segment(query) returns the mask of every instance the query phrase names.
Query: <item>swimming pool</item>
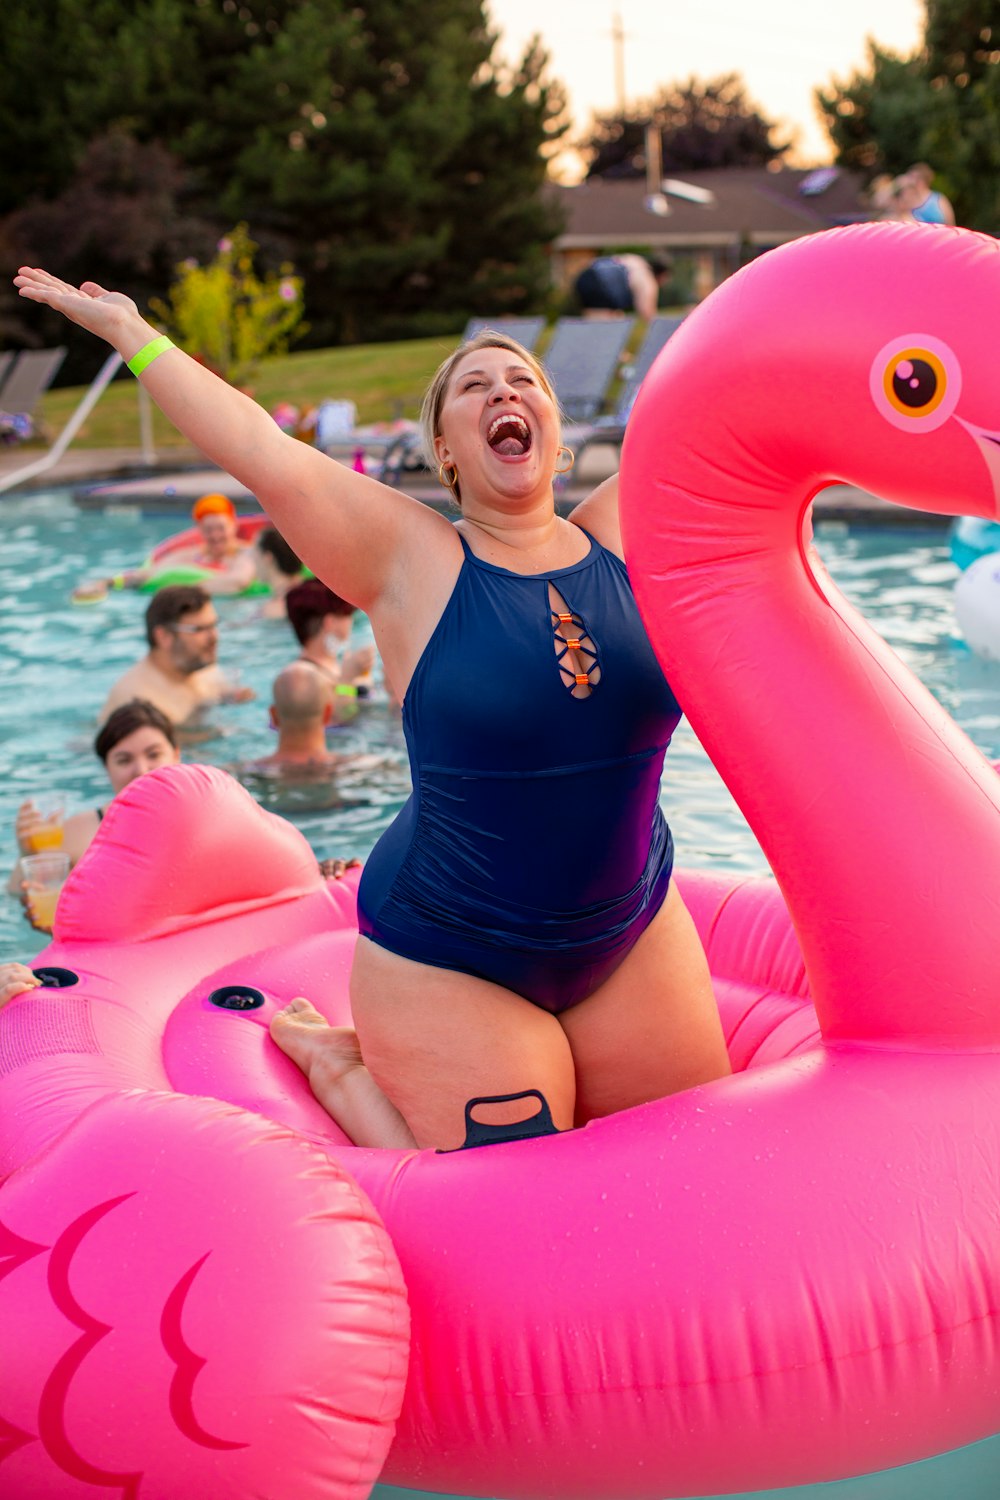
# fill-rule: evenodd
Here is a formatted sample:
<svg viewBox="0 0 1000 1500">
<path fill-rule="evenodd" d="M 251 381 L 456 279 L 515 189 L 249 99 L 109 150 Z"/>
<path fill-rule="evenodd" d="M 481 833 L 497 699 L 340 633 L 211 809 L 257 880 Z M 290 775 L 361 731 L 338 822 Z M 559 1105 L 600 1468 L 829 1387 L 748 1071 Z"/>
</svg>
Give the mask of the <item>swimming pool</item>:
<svg viewBox="0 0 1000 1500">
<path fill-rule="evenodd" d="M 45 787 L 65 790 L 70 811 L 108 800 L 109 787 L 91 748 L 98 711 L 113 680 L 145 650 L 142 617 L 148 598 L 124 591 L 97 605 L 73 605 L 69 593 L 80 578 L 112 574 L 134 563 L 179 526 L 178 518 L 145 516 L 130 507 L 117 512 L 81 512 L 64 491 L 5 498 L 0 509 L 0 663 L 4 709 L 0 725 L 0 831 L 8 871 L 17 855 L 12 826 L 19 801 Z M 866 528 L 827 522 L 817 525 L 818 546 L 835 580 L 988 756 L 1000 758 L 1000 665 L 972 656 L 957 636 L 951 608 L 955 573 L 944 529 Z M 254 794 L 299 825 L 319 855 L 365 855 L 408 794 L 409 786 L 399 714 L 375 702 L 334 733 L 332 743 L 346 754 L 368 750 L 382 758 L 377 768 L 338 775 L 325 798 L 292 793 L 276 803 L 273 791 L 254 783 Z M 766 868 L 761 849 L 687 725 L 681 725 L 668 756 L 662 798 L 681 864 L 752 873 Z M 184 756 L 227 767 L 268 753 L 275 743 L 266 721 L 271 680 L 298 649 L 286 624 L 260 620 L 254 600 L 219 600 L 221 665 L 237 669 L 258 695 L 255 702 L 218 708 L 212 719 L 220 734 Z M 38 944 L 13 897 L 0 904 L 0 958 L 35 952 Z M 367 621 L 357 621 L 358 639 L 370 638 Z"/>
</svg>

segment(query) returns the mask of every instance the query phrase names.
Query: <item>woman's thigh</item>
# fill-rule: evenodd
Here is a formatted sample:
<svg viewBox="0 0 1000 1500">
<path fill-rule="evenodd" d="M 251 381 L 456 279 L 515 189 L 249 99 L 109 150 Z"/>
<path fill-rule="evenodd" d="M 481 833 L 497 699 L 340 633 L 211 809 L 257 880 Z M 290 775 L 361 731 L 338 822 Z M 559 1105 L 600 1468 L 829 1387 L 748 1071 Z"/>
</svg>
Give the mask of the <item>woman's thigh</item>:
<svg viewBox="0 0 1000 1500">
<path fill-rule="evenodd" d="M 565 1033 L 555 1017 L 502 987 L 463 973 L 433 968 L 395 955 L 364 938 L 358 940 L 351 980 L 352 1011 L 364 1062 L 378 1085 L 402 1114 L 420 1146 L 457 1147 L 465 1140 L 464 1113 L 468 1099 L 537 1089 L 545 1096 L 557 1128 L 568 1129 L 573 1125 L 575 1102 L 574 1063 Z M 520 1119 L 535 1109 L 532 1100 L 477 1111 L 477 1117 L 498 1124 Z"/>
<path fill-rule="evenodd" d="M 572 1050 L 577 1080 L 576 1117 L 577 1124 L 705 1082 L 731 1071 L 706 958 L 694 924 L 676 889 L 671 885 L 665 904 L 619 967 L 594 993 L 559 1017 Z"/>
</svg>

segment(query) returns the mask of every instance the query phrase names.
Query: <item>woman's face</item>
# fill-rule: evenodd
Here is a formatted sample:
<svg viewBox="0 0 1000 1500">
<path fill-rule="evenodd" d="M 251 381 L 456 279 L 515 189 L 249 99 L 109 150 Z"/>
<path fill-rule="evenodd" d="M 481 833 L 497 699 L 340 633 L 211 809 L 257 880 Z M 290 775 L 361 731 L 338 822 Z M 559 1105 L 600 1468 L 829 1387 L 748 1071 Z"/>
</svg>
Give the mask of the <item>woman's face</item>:
<svg viewBox="0 0 1000 1500">
<path fill-rule="evenodd" d="M 136 778 L 160 766 L 179 763 L 180 750 L 171 744 L 162 731 L 151 726 L 144 726 L 133 731 L 121 739 L 109 753 L 105 761 L 106 770 L 115 795 Z"/>
<path fill-rule="evenodd" d="M 488 347 L 467 353 L 454 368 L 441 409 L 440 434 L 434 441 L 439 463 L 456 466 L 464 504 L 477 496 L 521 497 L 551 486 L 559 440 L 559 422 L 557 409 L 533 369 L 510 350 Z"/>
<path fill-rule="evenodd" d="M 216 513 L 211 513 L 202 517 L 198 524 L 206 555 L 214 559 L 220 559 L 226 556 L 235 540 L 237 528 L 235 522 L 229 517 Z"/>
</svg>

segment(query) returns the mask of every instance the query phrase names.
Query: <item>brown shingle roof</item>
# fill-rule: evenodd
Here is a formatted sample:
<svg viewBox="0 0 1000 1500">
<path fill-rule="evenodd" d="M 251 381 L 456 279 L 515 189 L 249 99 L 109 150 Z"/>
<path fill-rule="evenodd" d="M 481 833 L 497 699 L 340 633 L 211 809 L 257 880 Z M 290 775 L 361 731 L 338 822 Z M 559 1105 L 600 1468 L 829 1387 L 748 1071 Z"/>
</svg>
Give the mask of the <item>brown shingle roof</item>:
<svg viewBox="0 0 1000 1500">
<path fill-rule="evenodd" d="M 629 245 L 679 248 L 748 242 L 754 245 L 772 245 L 821 229 L 868 218 L 862 196 L 862 177 L 842 169 L 809 169 L 746 167 L 675 173 L 681 181 L 712 192 L 715 201 L 710 205 L 697 204 L 668 193 L 669 215 L 659 216 L 646 206 L 646 183 L 641 179 L 595 179 L 574 187 L 556 186 L 552 188 L 566 215 L 566 228 L 553 245 L 556 251 Z M 832 174 L 820 192 L 803 191 L 803 186 L 823 184 L 820 172 Z"/>
</svg>

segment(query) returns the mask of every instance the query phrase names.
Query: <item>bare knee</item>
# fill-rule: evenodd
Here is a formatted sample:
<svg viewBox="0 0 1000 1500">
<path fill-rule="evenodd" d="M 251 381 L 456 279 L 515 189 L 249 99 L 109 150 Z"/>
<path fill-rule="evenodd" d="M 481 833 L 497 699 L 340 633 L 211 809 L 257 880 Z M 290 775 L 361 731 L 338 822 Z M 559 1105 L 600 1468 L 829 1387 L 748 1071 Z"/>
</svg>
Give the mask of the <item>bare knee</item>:
<svg viewBox="0 0 1000 1500">
<path fill-rule="evenodd" d="M 373 952 L 358 957 L 352 981 L 354 1015 L 364 1060 L 372 1076 L 406 1120 L 419 1143 L 457 1147 L 465 1141 L 465 1105 L 472 1098 L 490 1098 L 537 1089 L 546 1099 L 558 1129 L 572 1128 L 575 1103 L 575 1072 L 568 1042 L 556 1019 L 518 996 L 472 976 L 414 964 L 366 944 Z M 529 1101 L 516 1101 L 476 1112 L 489 1123 L 502 1124 L 525 1118 L 536 1107 Z"/>
</svg>

